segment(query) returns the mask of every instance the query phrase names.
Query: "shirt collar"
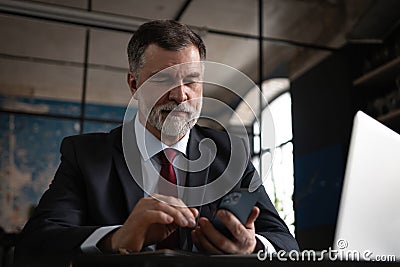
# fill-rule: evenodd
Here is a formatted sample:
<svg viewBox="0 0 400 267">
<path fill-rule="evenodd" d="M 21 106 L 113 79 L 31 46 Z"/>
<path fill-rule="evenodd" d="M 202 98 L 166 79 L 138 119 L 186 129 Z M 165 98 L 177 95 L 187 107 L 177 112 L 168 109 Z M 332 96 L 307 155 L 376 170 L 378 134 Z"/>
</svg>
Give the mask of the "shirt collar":
<svg viewBox="0 0 400 267">
<path fill-rule="evenodd" d="M 186 152 L 190 133 L 190 131 L 187 132 L 183 138 L 182 138 L 176 143 L 171 146 L 169 146 L 163 143 L 147 130 L 139 120 L 138 115 L 136 115 L 134 124 L 137 143 L 141 155 L 146 162 L 148 160 L 158 153 L 166 148 L 172 148 L 180 152 L 186 156 Z"/>
</svg>

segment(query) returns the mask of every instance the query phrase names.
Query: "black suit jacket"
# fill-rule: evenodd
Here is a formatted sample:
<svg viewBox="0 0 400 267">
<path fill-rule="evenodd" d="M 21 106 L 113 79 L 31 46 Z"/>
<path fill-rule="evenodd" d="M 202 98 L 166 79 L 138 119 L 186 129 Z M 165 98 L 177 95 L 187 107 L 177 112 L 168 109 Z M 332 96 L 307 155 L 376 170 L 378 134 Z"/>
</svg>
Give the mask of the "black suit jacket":
<svg viewBox="0 0 400 267">
<path fill-rule="evenodd" d="M 24 227 L 20 240 L 17 245 L 15 258 L 17 262 L 29 262 L 32 256 L 38 258 L 41 254 L 46 256 L 62 254 L 68 257 L 80 252 L 80 246 L 98 227 L 113 225 L 122 225 L 140 198 L 144 197 L 144 192 L 131 176 L 141 179 L 141 167 L 131 169 L 131 174 L 125 161 L 122 144 L 122 126 L 107 133 L 86 134 L 64 138 L 61 147 L 61 163 L 49 188 L 42 197 L 33 216 Z M 216 179 L 224 172 L 231 155 L 231 144 L 227 133 L 206 128 L 195 126 L 190 133 L 187 155 L 189 159 L 195 160 L 200 156 L 199 141 L 209 137 L 217 146 L 217 155 L 209 167 L 201 171 L 187 174 L 186 180 L 188 186 L 197 186 Z M 274 246 L 278 250 L 298 250 L 298 244 L 289 232 L 287 227 L 277 213 L 263 187 L 261 187 L 262 196 L 257 204 L 261 211 L 260 215 L 255 224 L 256 232 L 266 237 Z M 235 188 L 248 187 L 251 179 L 256 172 L 247 155 L 240 155 L 245 163 L 245 171 Z M 217 200 L 199 208 L 201 215 L 210 219 L 215 212 L 218 204 Z M 140 155 L 135 140 L 131 146 L 134 152 L 132 161 L 136 162 L 140 165 Z M 189 229 L 182 229 L 190 238 Z"/>
</svg>

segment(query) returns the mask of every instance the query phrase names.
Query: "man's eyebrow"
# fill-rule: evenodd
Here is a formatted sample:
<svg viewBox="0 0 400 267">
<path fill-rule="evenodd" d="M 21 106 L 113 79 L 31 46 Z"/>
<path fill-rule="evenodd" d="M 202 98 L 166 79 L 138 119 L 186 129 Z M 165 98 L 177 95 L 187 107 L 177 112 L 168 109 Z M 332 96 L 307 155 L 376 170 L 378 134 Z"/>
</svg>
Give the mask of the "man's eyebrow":
<svg viewBox="0 0 400 267">
<path fill-rule="evenodd" d="M 152 76 L 158 73 L 160 74 L 158 75 L 162 74 L 162 70 L 156 70 L 151 72 L 150 71 L 150 76 Z"/>
<path fill-rule="evenodd" d="M 154 71 L 150 73 L 150 77 L 152 77 L 153 75 L 154 78 L 159 77 L 159 78 L 172 77 L 171 73 L 170 73 L 166 71 L 160 70 L 162 71 Z M 194 71 L 189 73 L 185 75 L 184 74 L 184 78 L 197 78 L 201 76 L 201 73 L 197 71 Z"/>
<path fill-rule="evenodd" d="M 161 78 L 167 77 L 171 77 L 171 74 L 170 73 L 162 72 L 159 72 L 157 73 L 154 74 L 155 79 L 157 77 L 163 77 Z"/>
</svg>

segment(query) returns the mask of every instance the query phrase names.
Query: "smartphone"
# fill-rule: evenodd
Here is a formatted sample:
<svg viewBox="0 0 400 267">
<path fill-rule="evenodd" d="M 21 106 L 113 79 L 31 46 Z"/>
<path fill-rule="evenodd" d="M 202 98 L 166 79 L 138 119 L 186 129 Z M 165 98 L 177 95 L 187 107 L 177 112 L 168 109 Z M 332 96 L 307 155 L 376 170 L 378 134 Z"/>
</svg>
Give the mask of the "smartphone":
<svg viewBox="0 0 400 267">
<path fill-rule="evenodd" d="M 248 189 L 241 189 L 239 190 L 230 192 L 230 193 L 223 197 L 219 205 L 217 210 L 224 209 L 229 211 L 235 215 L 242 224 L 246 223 L 249 216 L 253 207 L 257 203 L 260 194 L 259 189 L 253 192 L 249 192 Z M 215 214 L 212 222 L 215 228 L 220 232 L 230 239 L 233 237 L 231 233 L 219 219 Z"/>
</svg>

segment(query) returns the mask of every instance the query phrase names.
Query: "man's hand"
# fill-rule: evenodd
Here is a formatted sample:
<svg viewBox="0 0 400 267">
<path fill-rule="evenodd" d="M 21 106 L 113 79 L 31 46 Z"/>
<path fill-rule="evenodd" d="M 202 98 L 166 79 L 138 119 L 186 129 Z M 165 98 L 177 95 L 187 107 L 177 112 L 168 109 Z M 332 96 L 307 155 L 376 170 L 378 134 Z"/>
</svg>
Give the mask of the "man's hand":
<svg viewBox="0 0 400 267">
<path fill-rule="evenodd" d="M 252 211 L 247 221 L 244 225 L 230 212 L 225 210 L 218 210 L 217 215 L 221 221 L 232 234 L 234 238 L 229 239 L 215 229 L 211 222 L 207 218 L 201 217 L 199 220 L 199 225 L 196 229 L 192 231 L 192 239 L 197 248 L 207 253 L 212 254 L 252 254 L 256 246 L 255 228 L 254 223 L 260 212 L 259 207 L 253 207 Z"/>
<path fill-rule="evenodd" d="M 135 252 L 141 251 L 144 246 L 154 244 L 166 238 L 179 227 L 195 227 L 196 223 L 195 220 L 199 213 L 196 209 L 186 207 L 181 200 L 173 197 L 169 197 L 161 195 L 153 195 L 155 196 L 142 198 L 137 204 L 121 228 L 113 232 L 102 241 L 103 249 L 111 251 L 117 251 L 122 248 Z"/>
</svg>

